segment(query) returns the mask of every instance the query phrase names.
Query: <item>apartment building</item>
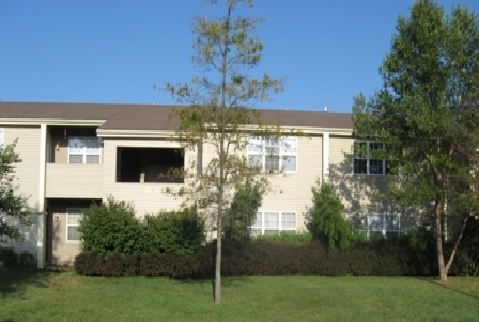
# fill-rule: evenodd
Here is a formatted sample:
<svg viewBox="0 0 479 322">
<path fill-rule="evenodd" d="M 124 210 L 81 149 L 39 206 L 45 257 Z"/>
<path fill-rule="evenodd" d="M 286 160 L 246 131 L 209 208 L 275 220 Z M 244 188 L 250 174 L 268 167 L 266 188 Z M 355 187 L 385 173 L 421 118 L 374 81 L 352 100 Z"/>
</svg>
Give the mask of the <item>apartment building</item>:
<svg viewBox="0 0 479 322">
<path fill-rule="evenodd" d="M 117 104 L 0 102 L 0 143 L 7 145 L 18 139 L 16 151 L 23 161 L 16 165 L 16 179 L 10 185 L 16 194 L 28 196 L 28 211 L 44 213 L 30 230 L 33 237 L 28 240 L 37 257 L 38 266 L 55 265 L 72 265 L 75 255 L 79 253 L 80 239 L 77 229 L 82 210 L 89 207 L 92 202 L 101 202 L 111 195 L 116 199 L 134 203 L 138 217 L 164 209 L 177 209 L 182 202 L 163 192 L 165 187 L 180 187 L 185 184 L 183 180 L 172 181 L 163 179 L 169 168 L 183 168 L 190 160 L 209 159 L 208 148 L 198 157 L 198 151 L 177 152 L 181 144 L 171 139 L 177 124 L 168 117 L 173 106 Z M 265 196 L 252 229 L 257 234 L 275 233 L 281 231 L 300 231 L 305 229 L 305 216 L 312 203 L 311 189 L 318 179 L 330 181 L 341 198 L 348 214 L 359 213 L 401 212 L 388 202 L 371 202 L 368 195 L 384 190 L 385 161 L 371 159 L 367 155 L 355 156 L 351 149 L 354 145 L 352 114 L 326 113 L 322 111 L 264 110 L 263 117 L 286 129 L 300 130 L 305 135 L 285 137 L 289 148 L 284 150 L 278 142 L 277 164 L 284 169 L 286 176 L 279 176 L 272 179 L 275 191 Z M 265 166 L 266 158 L 263 150 L 254 148 L 255 142 L 251 139 L 248 157 Z M 399 217 L 379 229 L 396 231 L 400 224 Z M 381 147 L 376 142 L 358 142 L 367 151 Z"/>
</svg>

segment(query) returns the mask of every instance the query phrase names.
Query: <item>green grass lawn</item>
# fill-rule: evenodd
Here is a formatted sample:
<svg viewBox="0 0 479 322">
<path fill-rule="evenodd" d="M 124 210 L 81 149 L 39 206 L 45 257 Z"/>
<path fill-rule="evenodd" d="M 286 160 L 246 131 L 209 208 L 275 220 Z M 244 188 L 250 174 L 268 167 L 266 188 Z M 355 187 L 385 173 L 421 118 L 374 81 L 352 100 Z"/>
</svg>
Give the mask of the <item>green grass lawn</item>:
<svg viewBox="0 0 479 322">
<path fill-rule="evenodd" d="M 350 277 L 336 277 L 298 276 L 225 278 L 223 284 L 222 303 L 219 307 L 213 304 L 211 281 L 178 281 L 161 278 L 150 279 L 141 277 L 127 278 L 98 278 L 79 276 L 71 271 L 53 271 L 0 269 L 0 322 L 13 321 L 216 321 L 434 321 L 479 321 L 479 278 L 451 278 L 448 283 L 440 283 L 428 278 Z"/>
</svg>

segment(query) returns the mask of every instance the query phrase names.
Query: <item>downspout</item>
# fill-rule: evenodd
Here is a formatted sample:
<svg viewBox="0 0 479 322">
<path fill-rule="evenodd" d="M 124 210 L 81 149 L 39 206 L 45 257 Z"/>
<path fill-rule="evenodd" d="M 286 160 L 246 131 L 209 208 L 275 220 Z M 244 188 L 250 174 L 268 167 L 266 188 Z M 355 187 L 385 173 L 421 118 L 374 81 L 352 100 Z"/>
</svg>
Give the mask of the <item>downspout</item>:
<svg viewBox="0 0 479 322">
<path fill-rule="evenodd" d="M 37 205 L 37 209 L 40 214 L 37 218 L 37 268 L 44 268 L 45 266 L 46 251 L 45 228 L 46 216 L 44 215 L 45 207 L 45 190 L 46 168 L 46 161 L 47 125 L 42 123 L 40 130 L 40 146 L 39 179 L 38 196 Z"/>
<path fill-rule="evenodd" d="M 329 132 L 324 132 L 323 135 L 323 140 L 322 144 L 323 148 L 322 170 L 323 182 L 328 182 L 329 180 L 329 153 L 330 149 L 329 144 Z"/>
</svg>

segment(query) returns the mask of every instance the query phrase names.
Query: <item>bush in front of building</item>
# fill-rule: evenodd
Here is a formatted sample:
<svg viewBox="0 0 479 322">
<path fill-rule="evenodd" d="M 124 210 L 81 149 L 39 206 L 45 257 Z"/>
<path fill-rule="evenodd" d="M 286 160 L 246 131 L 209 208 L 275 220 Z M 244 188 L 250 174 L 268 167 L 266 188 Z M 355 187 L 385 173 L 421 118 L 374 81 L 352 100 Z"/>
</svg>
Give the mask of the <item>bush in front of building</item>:
<svg viewBox="0 0 479 322">
<path fill-rule="evenodd" d="M 138 237 L 140 233 L 140 224 L 139 220 L 135 215 L 135 210 L 133 206 L 123 201 L 116 201 L 111 195 L 105 203 L 99 205 L 93 204 L 90 208 L 85 210 L 82 217 L 79 222 L 79 232 L 81 233 L 82 241 L 81 247 L 82 253 L 91 254 L 97 254 L 103 257 L 107 257 L 113 253 L 124 254 L 139 254 L 141 251 L 141 247 L 138 242 Z"/>
<path fill-rule="evenodd" d="M 204 220 L 195 208 L 188 208 L 178 211 L 160 212 L 155 215 L 147 215 L 142 219 L 136 218 L 134 206 L 123 201 L 117 201 L 110 197 L 102 205 L 93 205 L 88 209 L 84 211 L 83 216 L 79 223 L 79 231 L 82 237 L 82 254 L 96 254 L 107 260 L 116 253 L 123 256 L 170 252 L 180 254 L 194 253 L 199 247 L 205 243 Z"/>
<path fill-rule="evenodd" d="M 199 215 L 196 207 L 182 209 L 178 211 L 168 211 L 160 212 L 155 215 L 146 215 L 142 221 L 141 242 L 142 253 L 161 253 L 170 252 L 178 254 L 185 254 L 194 253 L 205 241 L 204 222 L 204 218 Z"/>
</svg>

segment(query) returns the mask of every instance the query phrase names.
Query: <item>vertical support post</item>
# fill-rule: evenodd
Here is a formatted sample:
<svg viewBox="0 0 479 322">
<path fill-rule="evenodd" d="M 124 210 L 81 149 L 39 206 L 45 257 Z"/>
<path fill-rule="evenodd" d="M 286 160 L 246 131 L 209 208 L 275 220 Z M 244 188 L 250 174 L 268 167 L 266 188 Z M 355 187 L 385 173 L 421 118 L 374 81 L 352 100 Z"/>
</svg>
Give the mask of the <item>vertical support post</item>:
<svg viewBox="0 0 479 322">
<path fill-rule="evenodd" d="M 45 207 L 45 189 L 46 167 L 46 158 L 47 136 L 47 125 L 42 123 L 40 131 L 40 148 L 39 177 L 38 198 L 37 202 L 39 215 L 37 222 L 37 268 L 44 268 L 45 266 L 46 243 L 45 236 L 45 228 L 46 216 L 44 215 Z"/>
<path fill-rule="evenodd" d="M 328 182 L 329 180 L 329 153 L 330 149 L 329 144 L 329 132 L 324 132 L 323 135 L 323 140 L 322 144 L 323 148 L 322 170 L 323 174 L 323 182 Z"/>
</svg>

